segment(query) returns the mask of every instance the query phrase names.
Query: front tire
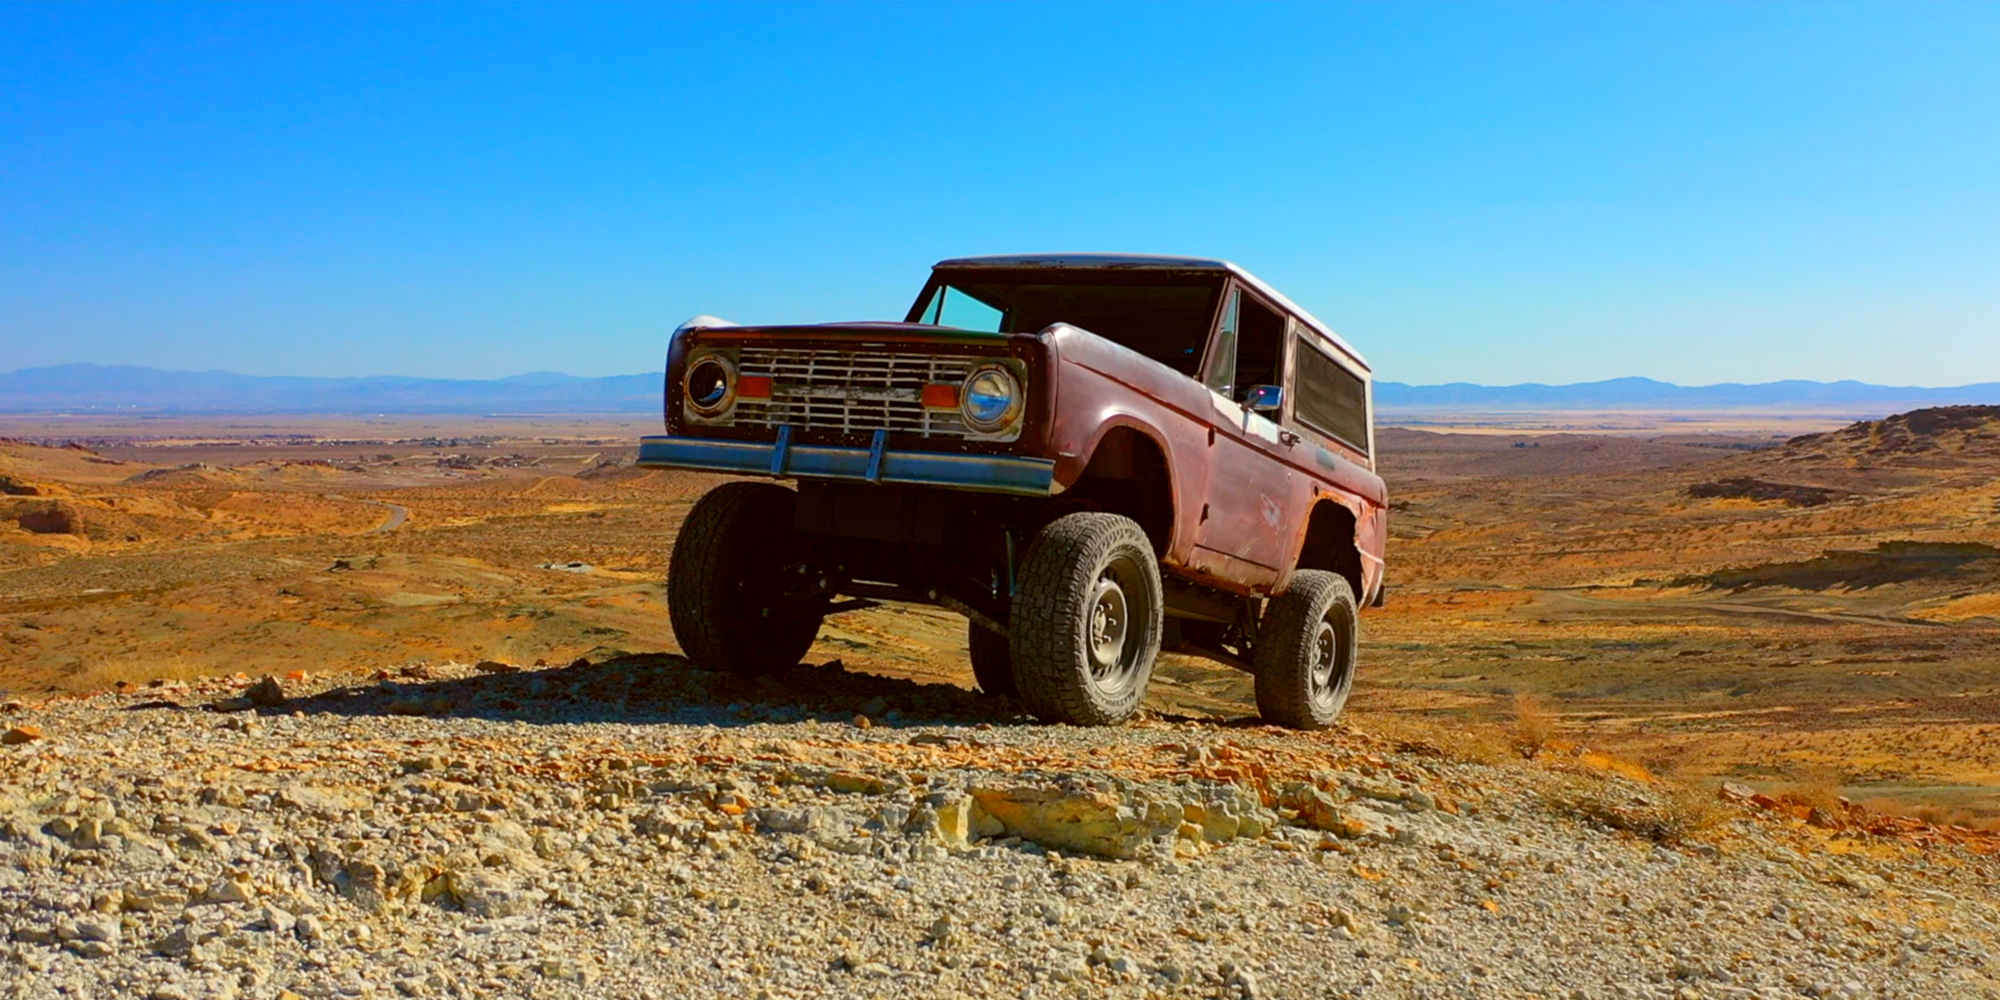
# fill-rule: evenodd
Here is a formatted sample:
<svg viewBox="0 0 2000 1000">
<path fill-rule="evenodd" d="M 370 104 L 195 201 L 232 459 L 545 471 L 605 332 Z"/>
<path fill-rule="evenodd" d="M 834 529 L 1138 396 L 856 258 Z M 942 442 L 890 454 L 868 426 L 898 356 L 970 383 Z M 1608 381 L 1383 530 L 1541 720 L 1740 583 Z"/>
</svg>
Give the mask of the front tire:
<svg viewBox="0 0 2000 1000">
<path fill-rule="evenodd" d="M 969 657 L 977 685 L 982 692 L 990 696 L 1014 697 L 1019 693 L 1013 667 L 1009 636 L 988 629 L 976 623 L 968 623 L 968 640 Z"/>
<path fill-rule="evenodd" d="M 1024 559 L 1010 624 L 1014 677 L 1032 713 L 1045 721 L 1089 725 L 1115 724 L 1128 718 L 1138 709 L 1160 648 L 1164 599 L 1157 561 L 1145 532 L 1130 518 L 1102 512 L 1080 512 L 1057 518 L 1041 531 Z"/>
<path fill-rule="evenodd" d="M 734 482 L 717 487 L 696 503 L 682 526 L 668 565 L 668 606 L 673 630 L 688 658 L 699 667 L 749 675 L 798 664 L 809 649 L 825 616 L 826 597 L 793 593 L 801 581 L 794 567 L 801 565 L 799 540 L 792 528 L 797 497 L 794 491 L 772 483 Z"/>
<path fill-rule="evenodd" d="M 1267 721 L 1293 729 L 1312 730 L 1328 728 L 1339 715 L 1350 694 L 1358 651 L 1358 612 L 1355 596 L 1347 579 L 1336 573 L 1318 570 L 1298 570 L 1287 591 L 1272 600 L 1261 625 L 1253 656 L 1256 698 L 1261 715 Z"/>
</svg>

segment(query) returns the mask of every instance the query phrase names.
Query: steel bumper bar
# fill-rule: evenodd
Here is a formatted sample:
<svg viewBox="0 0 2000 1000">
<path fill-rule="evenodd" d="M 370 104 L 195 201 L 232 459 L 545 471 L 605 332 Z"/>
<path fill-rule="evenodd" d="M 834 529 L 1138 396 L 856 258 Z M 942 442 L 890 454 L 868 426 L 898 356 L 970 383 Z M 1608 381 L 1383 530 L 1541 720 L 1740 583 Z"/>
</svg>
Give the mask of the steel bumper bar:
<svg viewBox="0 0 2000 1000">
<path fill-rule="evenodd" d="M 1026 496 L 1046 496 L 1050 494 L 1055 464 L 1052 460 L 1008 456 L 887 450 L 885 432 L 877 431 L 870 448 L 792 444 L 791 428 L 783 427 L 773 443 L 672 436 L 642 437 L 637 465 L 654 468 L 678 468 L 791 478 L 814 478 L 934 486 Z"/>
</svg>

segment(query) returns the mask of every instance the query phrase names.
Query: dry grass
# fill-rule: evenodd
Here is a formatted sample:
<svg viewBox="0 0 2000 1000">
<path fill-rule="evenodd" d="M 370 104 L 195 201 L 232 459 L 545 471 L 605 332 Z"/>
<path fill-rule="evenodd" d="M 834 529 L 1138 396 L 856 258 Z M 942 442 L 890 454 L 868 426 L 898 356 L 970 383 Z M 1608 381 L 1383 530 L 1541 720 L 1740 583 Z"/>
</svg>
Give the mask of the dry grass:
<svg viewBox="0 0 2000 1000">
<path fill-rule="evenodd" d="M 1661 829 L 1665 839 L 1675 842 L 1691 839 L 1712 830 L 1733 814 L 1724 807 L 1712 788 L 1694 785 L 1680 785 L 1671 790 L 1661 808 Z"/>
<path fill-rule="evenodd" d="M 1708 789 L 1691 785 L 1676 786 L 1657 799 L 1621 792 L 1616 787 L 1571 785 L 1545 794 L 1543 799 L 1554 809 L 1585 821 L 1630 833 L 1662 844 L 1678 844 L 1700 839 L 1721 824 L 1730 814 Z"/>
<path fill-rule="evenodd" d="M 1510 732 L 1510 747 L 1524 759 L 1533 759 L 1547 747 L 1558 731 L 1557 719 L 1534 696 L 1523 693 L 1515 695 L 1513 705 L 1514 717 Z"/>
<path fill-rule="evenodd" d="M 1951 822 L 1954 817 L 1953 812 L 1937 805 L 1925 804 L 1911 810 L 1910 815 L 1915 818 L 1933 825 L 1945 825 Z"/>
<path fill-rule="evenodd" d="M 1637 762 L 1653 775 L 1669 778 L 1680 777 L 1686 771 L 1692 748 L 1685 744 L 1671 744 L 1656 748 L 1651 752 L 1640 757 Z"/>
<path fill-rule="evenodd" d="M 1457 762 L 1487 765 L 1498 764 L 1510 758 L 1507 734 L 1492 724 L 1478 725 L 1459 720 L 1417 715 L 1369 714 L 1361 724 L 1367 731 L 1393 742 L 1403 751 L 1433 755 Z"/>
<path fill-rule="evenodd" d="M 162 659 L 107 659 L 90 664 L 63 679 L 62 688 L 77 693 L 89 693 L 114 688 L 121 684 L 137 686 L 154 681 L 183 681 L 226 673 L 207 660 L 178 655 Z"/>
<path fill-rule="evenodd" d="M 1900 798 L 1882 797 L 1864 800 L 1859 804 L 1866 813 L 1911 818 L 1936 826 L 1957 826 L 1988 833 L 2000 832 L 2000 817 L 1986 812 Z"/>
<path fill-rule="evenodd" d="M 1792 781 L 1782 787 L 1775 796 L 1781 800 L 1837 813 L 1840 809 L 1840 792 L 1846 777 L 1839 769 L 1827 764 L 1807 764 L 1794 769 Z"/>
</svg>

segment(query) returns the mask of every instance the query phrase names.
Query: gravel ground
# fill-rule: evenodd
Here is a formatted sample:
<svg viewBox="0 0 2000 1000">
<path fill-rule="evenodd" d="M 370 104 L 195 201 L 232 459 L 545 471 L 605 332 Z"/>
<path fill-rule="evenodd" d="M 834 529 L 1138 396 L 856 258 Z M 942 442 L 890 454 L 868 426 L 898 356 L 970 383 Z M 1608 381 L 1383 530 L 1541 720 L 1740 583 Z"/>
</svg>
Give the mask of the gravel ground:
<svg viewBox="0 0 2000 1000">
<path fill-rule="evenodd" d="M 10 707 L 0 767 L 0 997 L 1184 997 L 2000 997 L 2000 918 L 1992 857 L 1804 824 L 1627 778 L 1586 753 L 1501 763 L 1345 729 L 1317 736 L 1161 718 L 1103 730 L 1034 726 L 962 690 L 808 667 L 750 684 L 658 655 L 543 669 L 421 665 L 371 678 L 199 682 Z"/>
</svg>

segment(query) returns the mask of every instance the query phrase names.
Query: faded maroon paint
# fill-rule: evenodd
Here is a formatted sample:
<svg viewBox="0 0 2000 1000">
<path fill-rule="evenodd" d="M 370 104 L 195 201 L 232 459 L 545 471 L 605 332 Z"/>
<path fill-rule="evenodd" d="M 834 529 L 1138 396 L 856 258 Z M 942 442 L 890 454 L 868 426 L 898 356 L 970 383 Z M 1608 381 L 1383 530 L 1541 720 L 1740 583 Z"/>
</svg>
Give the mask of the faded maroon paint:
<svg viewBox="0 0 2000 1000">
<path fill-rule="evenodd" d="M 702 328 L 676 339 L 667 364 L 666 421 L 671 434 L 770 439 L 769 428 L 735 429 L 688 424 L 680 419 L 678 388 L 687 348 L 699 343 L 784 342 L 788 347 L 855 347 L 867 344 L 930 345 L 956 352 L 1021 357 L 1029 369 L 1026 427 L 1014 442 L 962 442 L 893 435 L 889 446 L 1053 458 L 1058 492 L 1077 483 L 1106 434 L 1126 427 L 1154 441 L 1165 457 L 1173 494 L 1173 527 L 1162 565 L 1170 572 L 1244 595 L 1282 593 L 1295 570 L 1315 504 L 1336 503 L 1354 514 L 1365 603 L 1381 586 L 1386 539 L 1385 488 L 1365 457 L 1345 445 L 1292 424 L 1252 415 L 1185 374 L 1085 330 L 1059 323 L 1034 334 L 978 334 L 912 323 L 853 323 L 811 326 Z M 1245 430 L 1265 420 L 1277 441 Z"/>
<path fill-rule="evenodd" d="M 1051 346 L 1055 388 L 1048 454 L 1057 461 L 1056 484 L 1068 488 L 1082 475 L 1099 442 L 1116 427 L 1132 428 L 1152 439 L 1165 455 L 1174 494 L 1174 528 L 1163 564 L 1176 573 L 1237 593 L 1282 593 L 1296 567 L 1312 509 L 1320 501 L 1336 503 L 1354 513 L 1365 600 L 1380 588 L 1386 539 L 1385 486 L 1357 452 L 1313 434 L 1289 428 L 1293 443 L 1268 443 L 1241 431 L 1246 411 L 1191 378 L 1127 348 L 1071 326 L 1059 324 L 1038 334 Z M 1248 488 L 1217 482 L 1232 464 L 1224 449 L 1236 449 L 1242 456 L 1234 464 L 1253 473 Z M 1318 458 L 1322 447 L 1335 458 L 1330 468 Z"/>
</svg>

